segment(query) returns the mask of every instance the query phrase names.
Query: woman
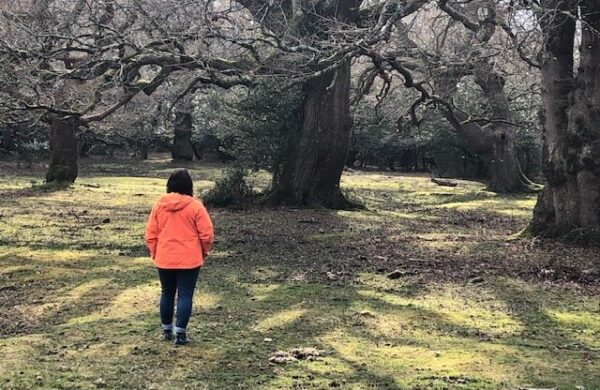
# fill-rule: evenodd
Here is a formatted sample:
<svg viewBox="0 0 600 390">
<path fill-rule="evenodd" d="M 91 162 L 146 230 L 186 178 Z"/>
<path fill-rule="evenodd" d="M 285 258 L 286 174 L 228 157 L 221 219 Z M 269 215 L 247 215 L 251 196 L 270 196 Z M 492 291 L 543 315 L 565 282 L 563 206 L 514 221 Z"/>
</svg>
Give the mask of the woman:
<svg viewBox="0 0 600 390">
<path fill-rule="evenodd" d="M 193 197 L 193 183 L 187 169 L 176 169 L 170 176 L 167 183 L 167 194 L 157 201 L 150 214 L 145 233 L 145 241 L 158 272 L 162 289 L 160 303 L 160 314 L 165 340 L 173 340 L 173 331 L 176 333 L 175 345 L 183 345 L 187 343 L 186 328 L 191 314 L 193 294 L 201 267 L 212 246 L 213 236 L 213 224 L 203 204 Z M 173 327 L 174 302 L 177 291 L 177 311 L 175 327 Z"/>
</svg>

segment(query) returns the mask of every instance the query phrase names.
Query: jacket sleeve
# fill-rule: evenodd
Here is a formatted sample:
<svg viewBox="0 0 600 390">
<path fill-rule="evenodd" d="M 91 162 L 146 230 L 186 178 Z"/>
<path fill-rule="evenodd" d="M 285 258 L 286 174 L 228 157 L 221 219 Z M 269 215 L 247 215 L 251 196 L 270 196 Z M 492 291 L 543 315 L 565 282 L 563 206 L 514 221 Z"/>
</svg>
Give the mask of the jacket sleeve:
<svg viewBox="0 0 600 390">
<path fill-rule="evenodd" d="M 144 236 L 146 245 L 150 253 L 151 258 L 154 259 L 156 253 L 156 249 L 158 240 L 158 222 L 156 214 L 156 207 L 153 207 L 148 220 L 146 227 Z"/>
<path fill-rule="evenodd" d="M 199 202 L 198 212 L 197 210 L 195 222 L 199 240 L 202 248 L 202 252 L 204 257 L 208 256 L 212 247 L 214 235 L 213 225 L 209 215 L 206 209 L 203 204 Z"/>
</svg>

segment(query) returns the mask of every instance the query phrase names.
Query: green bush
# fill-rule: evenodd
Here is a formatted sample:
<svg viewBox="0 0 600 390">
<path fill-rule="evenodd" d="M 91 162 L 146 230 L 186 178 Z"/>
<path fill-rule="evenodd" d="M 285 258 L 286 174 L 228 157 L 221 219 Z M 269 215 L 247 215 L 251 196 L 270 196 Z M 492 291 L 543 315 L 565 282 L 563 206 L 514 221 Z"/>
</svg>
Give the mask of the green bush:
<svg viewBox="0 0 600 390">
<path fill-rule="evenodd" d="M 257 195 L 246 181 L 247 171 L 241 165 L 237 164 L 228 170 L 223 178 L 217 180 L 215 186 L 203 196 L 203 203 L 209 206 L 222 207 L 243 208 L 251 205 L 254 201 Z"/>
<path fill-rule="evenodd" d="M 239 88 L 233 89 L 224 94 L 209 94 L 198 100 L 195 115 L 194 141 L 199 145 L 210 141 L 217 146 L 219 153 L 233 157 L 239 163 L 254 170 L 263 169 L 277 175 L 288 155 L 290 136 L 298 132 L 301 125 L 301 113 L 303 94 L 301 88 L 292 88 L 281 92 L 276 85 L 263 84 L 253 89 Z"/>
</svg>

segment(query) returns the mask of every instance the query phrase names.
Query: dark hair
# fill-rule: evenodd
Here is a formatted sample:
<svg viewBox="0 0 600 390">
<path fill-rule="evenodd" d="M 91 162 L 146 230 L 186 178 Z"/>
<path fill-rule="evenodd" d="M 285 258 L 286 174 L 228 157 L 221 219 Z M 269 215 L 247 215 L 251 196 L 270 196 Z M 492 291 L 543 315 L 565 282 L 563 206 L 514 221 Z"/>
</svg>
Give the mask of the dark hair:
<svg viewBox="0 0 600 390">
<path fill-rule="evenodd" d="M 193 182 L 191 177 L 187 169 L 182 168 L 178 168 L 173 171 L 170 176 L 167 182 L 167 193 L 175 192 L 184 195 L 193 196 Z"/>
</svg>

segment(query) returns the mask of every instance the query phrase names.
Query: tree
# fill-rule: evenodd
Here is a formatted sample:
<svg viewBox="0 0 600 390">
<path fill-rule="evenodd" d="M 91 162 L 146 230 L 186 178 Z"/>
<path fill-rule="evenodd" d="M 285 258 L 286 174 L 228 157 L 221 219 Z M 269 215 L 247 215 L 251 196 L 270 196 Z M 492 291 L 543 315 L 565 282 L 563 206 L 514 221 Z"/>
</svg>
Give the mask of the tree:
<svg viewBox="0 0 600 390">
<path fill-rule="evenodd" d="M 27 117 L 30 123 L 43 122 L 50 126 L 51 159 L 47 177 L 48 182 L 58 181 L 73 182 L 77 176 L 77 129 L 104 120 L 129 102 L 140 93 L 151 94 L 175 72 L 188 72 L 203 83 L 222 82 L 224 78 L 239 78 L 238 64 L 228 59 L 220 44 L 213 50 L 214 42 L 222 42 L 222 38 L 211 35 L 211 21 L 205 14 L 213 9 L 210 0 L 183 3 L 176 0 L 103 0 L 93 1 L 42 0 L 34 2 L 17 0 L 8 4 L 2 2 L 0 18 L 1 94 L 0 106 L 4 114 L 18 112 Z M 200 21 L 199 26 L 191 21 Z"/>
<path fill-rule="evenodd" d="M 491 176 L 488 183 L 488 188 L 493 191 L 500 192 L 537 192 L 541 188 L 528 179 L 523 172 L 517 156 L 516 141 L 516 129 L 512 122 L 512 118 L 505 90 L 506 78 L 496 70 L 496 65 L 492 60 L 486 48 L 495 35 L 498 15 L 498 6 L 496 2 L 488 0 L 480 2 L 473 13 L 484 15 L 478 22 L 473 22 L 468 14 L 442 0 L 439 7 L 448 14 L 454 20 L 461 23 L 474 34 L 476 42 L 481 49 L 471 52 L 480 57 L 470 56 L 472 73 L 477 84 L 481 89 L 490 109 L 490 122 L 483 126 L 474 121 L 469 121 L 468 116 L 456 109 L 453 116 L 446 115 L 457 132 L 464 135 L 469 145 L 473 145 L 474 150 L 487 156 L 490 163 Z M 463 65 L 463 69 L 470 68 Z M 475 142 L 474 138 L 480 139 Z"/>
<path fill-rule="evenodd" d="M 278 203 L 312 205 L 319 205 L 330 208 L 341 208 L 349 206 L 339 187 L 341 176 L 349 148 L 352 122 L 349 109 L 350 75 L 350 59 L 339 60 L 331 69 L 322 69 L 330 64 L 309 65 L 310 70 L 318 75 L 304 82 L 304 97 L 302 113 L 302 126 L 298 132 L 289 138 L 288 157 L 284 163 L 281 173 L 272 184 L 272 189 L 268 197 L 269 203 Z M 286 25 L 279 25 L 276 18 L 263 18 L 263 28 L 286 44 L 293 40 L 302 41 L 308 46 L 317 46 L 335 37 L 339 27 L 343 25 L 356 23 L 361 0 L 308 2 L 302 1 L 282 1 L 281 8 L 284 17 L 291 21 Z M 257 20 L 265 10 L 257 1 L 240 1 L 253 15 Z M 268 8 L 267 14 L 275 12 Z"/>
<path fill-rule="evenodd" d="M 576 229 L 599 229 L 600 222 L 600 60 L 600 0 L 543 0 L 538 8 L 533 2 L 530 7 L 536 12 L 543 35 L 543 49 L 540 54 L 542 77 L 542 106 L 541 113 L 544 135 L 544 172 L 548 182 L 539 196 L 529 228 L 532 233 L 539 235 L 557 235 Z M 581 40 L 577 57 L 575 53 L 577 22 L 581 27 Z"/>
<path fill-rule="evenodd" d="M 408 87 L 416 88 L 421 94 L 412 108 L 413 123 L 420 124 L 416 117 L 416 108 L 424 102 L 434 100 L 453 129 L 465 142 L 472 152 L 485 156 L 490 165 L 490 176 L 487 183 L 488 189 L 498 192 L 536 192 L 541 188 L 529 180 L 523 172 L 517 156 L 516 132 L 505 88 L 507 77 L 500 72 L 501 67 L 506 72 L 508 66 L 500 66 L 496 60 L 499 55 L 508 51 L 507 45 L 500 40 L 497 26 L 503 18 L 498 9 L 498 3 L 490 0 L 483 0 L 475 2 L 453 2 L 441 0 L 436 2 L 439 9 L 430 7 L 409 25 L 400 21 L 396 23 L 395 42 L 369 48 L 365 54 L 373 59 L 373 66 L 368 70 L 379 69 L 386 84 L 392 83 L 388 72 L 399 72 L 404 78 Z M 475 116 L 454 104 L 454 99 L 458 86 L 465 77 L 472 77 L 479 87 L 487 105 L 485 115 Z M 416 76 L 424 78 L 424 81 L 414 82 Z M 418 30 L 417 24 L 427 26 Z M 429 89 L 427 84 L 434 86 Z"/>
<path fill-rule="evenodd" d="M 174 115 L 173 125 L 174 137 L 171 152 L 173 160 L 178 161 L 192 161 L 194 158 L 194 148 L 192 144 L 192 135 L 193 129 L 192 116 L 193 108 L 191 95 L 187 95 L 177 102 L 174 111 Z"/>
<path fill-rule="evenodd" d="M 286 160 L 283 164 L 282 173 L 273 183 L 271 192 L 267 195 L 267 202 L 274 203 L 316 205 L 332 208 L 343 208 L 352 206 L 340 191 L 340 180 L 350 147 L 352 120 L 350 113 L 350 95 L 351 61 L 362 49 L 354 43 L 354 39 L 362 38 L 366 46 L 385 39 L 388 35 L 391 25 L 390 19 L 397 20 L 418 10 L 426 1 L 411 1 L 401 5 L 378 3 L 371 7 L 361 9 L 361 4 L 370 5 L 360 0 L 335 0 L 299 1 L 283 0 L 265 5 L 262 1 L 238 0 L 262 26 L 263 34 L 276 42 L 275 46 L 295 62 L 293 68 L 305 76 L 301 77 L 304 90 L 301 129 L 290 138 Z M 367 29 L 359 30 L 358 25 L 364 17 L 374 22 Z"/>
</svg>

